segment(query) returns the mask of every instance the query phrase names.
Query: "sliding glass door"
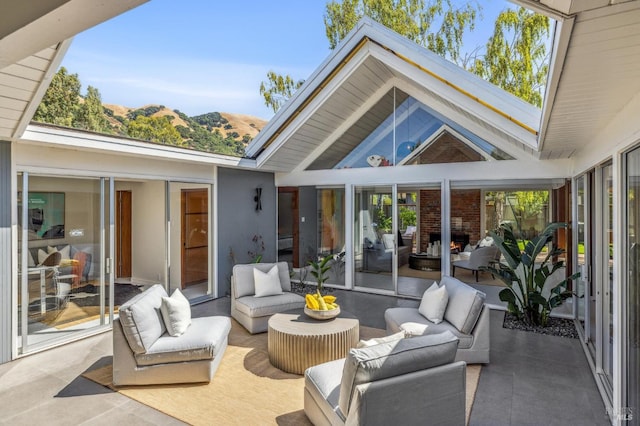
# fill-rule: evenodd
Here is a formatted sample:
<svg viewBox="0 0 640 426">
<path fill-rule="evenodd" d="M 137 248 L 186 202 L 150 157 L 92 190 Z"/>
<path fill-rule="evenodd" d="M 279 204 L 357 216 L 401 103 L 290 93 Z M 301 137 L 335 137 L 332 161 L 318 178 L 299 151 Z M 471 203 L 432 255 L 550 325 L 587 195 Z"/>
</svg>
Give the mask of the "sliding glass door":
<svg viewBox="0 0 640 426">
<path fill-rule="evenodd" d="M 105 267 L 105 260 L 109 247 L 108 235 L 109 213 L 109 180 L 102 178 L 78 178 L 56 177 L 23 173 L 18 175 L 18 217 L 19 221 L 18 244 L 18 331 L 17 348 L 20 355 L 99 327 L 109 323 L 109 296 L 108 292 L 109 272 Z"/>
<path fill-rule="evenodd" d="M 394 222 L 394 211 L 395 207 L 393 190 L 391 186 L 377 186 L 373 187 L 355 187 L 354 192 L 354 212 L 353 241 L 355 266 L 354 287 L 365 289 L 369 291 L 391 293 L 395 292 L 394 275 L 396 270 L 397 246 L 397 234 Z"/>
<path fill-rule="evenodd" d="M 640 361 L 640 147 L 626 154 L 626 184 L 625 203 L 626 207 L 625 222 L 625 230 L 626 240 L 625 244 L 627 259 L 626 269 L 627 275 L 626 290 L 624 300 L 626 311 L 626 351 L 625 356 L 626 360 L 623 364 L 627 371 L 622 371 L 623 378 L 626 382 L 626 389 L 622 389 L 626 396 L 625 406 L 631 409 L 632 418 L 629 422 L 630 425 L 640 425 L 640 419 Z"/>
</svg>

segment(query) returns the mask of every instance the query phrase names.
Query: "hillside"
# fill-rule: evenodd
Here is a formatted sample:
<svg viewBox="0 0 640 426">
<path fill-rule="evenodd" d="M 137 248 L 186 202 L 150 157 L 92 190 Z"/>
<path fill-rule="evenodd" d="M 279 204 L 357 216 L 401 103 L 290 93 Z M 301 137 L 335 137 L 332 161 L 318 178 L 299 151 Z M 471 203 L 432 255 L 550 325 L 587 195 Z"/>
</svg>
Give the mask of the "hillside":
<svg viewBox="0 0 640 426">
<path fill-rule="evenodd" d="M 168 116 L 174 127 L 182 126 L 188 128 L 193 126 L 193 124 L 184 119 L 184 114 L 177 112 L 163 105 L 158 105 L 150 104 L 135 108 L 112 104 L 103 104 L 104 107 L 113 111 L 113 117 L 109 117 L 110 125 L 120 128 L 125 120 L 131 119 L 131 114 L 137 111 L 152 111 L 158 109 L 148 116 L 155 117 L 161 117 Z M 218 113 L 227 121 L 219 129 L 223 136 L 238 134 L 232 138 L 238 141 L 243 141 L 245 135 L 249 135 L 250 140 L 254 138 L 267 122 L 267 120 L 250 115 L 225 112 Z M 208 131 L 215 131 L 215 127 Z M 115 118 L 120 116 L 120 119 Z"/>
</svg>

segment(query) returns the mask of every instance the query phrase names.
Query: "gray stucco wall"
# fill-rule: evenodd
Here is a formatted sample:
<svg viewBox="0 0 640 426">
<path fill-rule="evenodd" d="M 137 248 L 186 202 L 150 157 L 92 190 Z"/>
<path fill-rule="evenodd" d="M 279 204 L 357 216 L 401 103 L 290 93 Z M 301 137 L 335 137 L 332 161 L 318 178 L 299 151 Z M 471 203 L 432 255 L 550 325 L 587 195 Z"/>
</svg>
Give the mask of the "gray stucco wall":
<svg viewBox="0 0 640 426">
<path fill-rule="evenodd" d="M 299 187 L 299 214 L 300 218 L 299 231 L 299 244 L 300 266 L 307 265 L 309 260 L 315 260 L 317 255 L 317 241 L 318 237 L 317 232 L 317 192 L 315 187 Z"/>
<path fill-rule="evenodd" d="M 230 293 L 230 279 L 234 260 L 238 263 L 248 263 L 252 261 L 249 251 L 255 252 L 260 242 L 256 244 L 251 240 L 255 236 L 261 236 L 264 244 L 263 262 L 273 262 L 276 258 L 277 237 L 276 220 L 276 191 L 273 173 L 269 173 L 223 168 L 219 168 L 217 181 L 218 237 L 218 245 L 217 249 L 218 263 L 217 277 L 218 281 L 218 295 L 223 296 Z M 256 211 L 256 203 L 254 199 L 256 188 L 262 188 L 262 210 Z M 234 259 L 229 254 L 233 251 Z"/>
<path fill-rule="evenodd" d="M 0 141 L 0 363 L 10 362 L 11 356 L 11 268 L 12 259 L 11 236 L 11 142 Z"/>
</svg>

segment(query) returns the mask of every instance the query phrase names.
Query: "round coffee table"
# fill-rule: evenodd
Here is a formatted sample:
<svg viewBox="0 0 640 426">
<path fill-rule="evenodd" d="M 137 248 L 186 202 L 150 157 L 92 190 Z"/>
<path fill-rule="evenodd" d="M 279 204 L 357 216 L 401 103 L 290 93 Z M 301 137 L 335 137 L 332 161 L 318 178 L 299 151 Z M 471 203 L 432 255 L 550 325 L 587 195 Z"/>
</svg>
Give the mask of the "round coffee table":
<svg viewBox="0 0 640 426">
<path fill-rule="evenodd" d="M 329 320 L 315 320 L 304 314 L 303 309 L 274 314 L 268 321 L 268 349 L 269 359 L 272 365 L 284 371 L 302 375 L 308 367 L 329 361 L 345 357 L 350 349 L 356 346 L 359 339 L 359 321 L 353 314 L 343 311 L 336 318 Z"/>
<path fill-rule="evenodd" d="M 439 271 L 441 268 L 441 257 L 424 254 L 409 254 L 409 268 L 414 269 L 428 271 Z"/>
</svg>

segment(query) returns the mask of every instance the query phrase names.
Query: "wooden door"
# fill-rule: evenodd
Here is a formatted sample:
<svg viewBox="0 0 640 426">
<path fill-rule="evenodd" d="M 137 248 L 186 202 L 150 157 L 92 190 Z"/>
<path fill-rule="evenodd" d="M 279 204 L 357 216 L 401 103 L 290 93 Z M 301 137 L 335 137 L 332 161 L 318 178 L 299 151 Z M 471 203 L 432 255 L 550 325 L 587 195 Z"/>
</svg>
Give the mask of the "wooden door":
<svg viewBox="0 0 640 426">
<path fill-rule="evenodd" d="M 116 244 L 116 278 L 123 277 L 131 277 L 132 273 L 132 266 L 131 262 L 132 252 L 131 225 L 132 203 L 132 195 L 131 191 L 117 191 L 116 196 L 116 230 L 115 234 Z"/>
<path fill-rule="evenodd" d="M 208 280 L 208 247 L 209 243 L 208 226 L 208 213 L 209 211 L 208 192 L 205 187 L 204 189 L 183 189 L 181 193 L 181 241 L 182 245 L 181 264 L 181 287 L 184 288 L 187 286 L 204 282 Z"/>
</svg>

